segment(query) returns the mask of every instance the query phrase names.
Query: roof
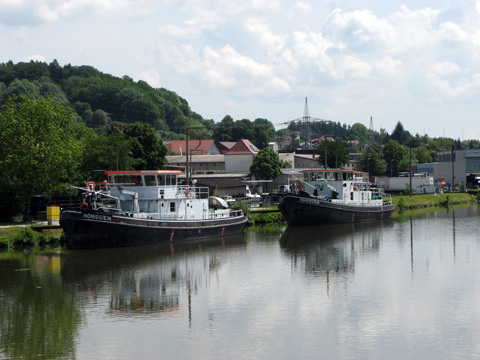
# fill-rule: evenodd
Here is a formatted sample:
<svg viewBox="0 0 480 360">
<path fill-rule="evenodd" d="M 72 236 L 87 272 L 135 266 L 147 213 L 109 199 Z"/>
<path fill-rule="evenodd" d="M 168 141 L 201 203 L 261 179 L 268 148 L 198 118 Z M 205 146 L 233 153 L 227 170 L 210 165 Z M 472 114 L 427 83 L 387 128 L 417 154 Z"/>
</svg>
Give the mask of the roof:
<svg viewBox="0 0 480 360">
<path fill-rule="evenodd" d="M 194 140 L 190 139 L 188 143 L 189 147 L 189 151 L 193 154 L 197 154 L 201 155 L 204 154 L 208 154 L 211 148 L 215 142 L 214 140 Z M 169 141 L 164 141 L 168 151 L 174 152 L 178 154 L 182 154 L 187 151 L 186 140 L 173 140 Z"/>
<path fill-rule="evenodd" d="M 233 142 L 221 141 L 222 142 L 217 142 L 217 146 L 220 151 L 222 154 L 229 151 L 236 143 L 237 142 Z"/>
<path fill-rule="evenodd" d="M 246 154 L 251 154 L 255 155 L 259 152 L 258 148 L 249 140 L 245 139 L 241 139 L 225 154 L 229 155 Z"/>
</svg>

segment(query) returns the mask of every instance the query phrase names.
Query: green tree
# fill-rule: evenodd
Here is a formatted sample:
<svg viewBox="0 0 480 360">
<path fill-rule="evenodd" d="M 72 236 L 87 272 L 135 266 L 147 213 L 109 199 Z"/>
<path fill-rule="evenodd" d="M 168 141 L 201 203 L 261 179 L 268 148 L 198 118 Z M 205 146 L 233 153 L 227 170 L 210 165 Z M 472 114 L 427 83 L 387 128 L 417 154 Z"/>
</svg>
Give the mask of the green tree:
<svg viewBox="0 0 480 360">
<path fill-rule="evenodd" d="M 258 153 L 255 158 L 249 170 L 256 179 L 269 180 L 277 178 L 282 172 L 281 171 L 280 163 L 278 155 L 275 151 L 270 148 L 265 148 Z"/>
<path fill-rule="evenodd" d="M 226 115 L 222 120 L 222 121 L 215 126 L 213 135 L 214 139 L 218 140 L 219 141 L 231 141 L 232 139 L 232 132 L 234 123 L 233 119 L 230 115 Z"/>
<path fill-rule="evenodd" d="M 242 139 L 248 139 L 252 141 L 254 140 L 255 134 L 253 123 L 250 120 L 246 119 L 241 119 L 243 120 L 236 121 L 234 124 L 232 131 L 232 141 L 238 141 Z"/>
<path fill-rule="evenodd" d="M 254 138 L 250 139 L 259 149 L 263 149 L 267 147 L 268 145 L 268 136 L 267 132 L 264 127 L 260 125 L 254 124 L 254 130 L 253 137 Z"/>
<path fill-rule="evenodd" d="M 417 159 L 418 163 L 429 163 L 433 161 L 433 159 L 432 152 L 425 146 L 421 146 L 417 148 L 415 152 L 415 158 Z"/>
<path fill-rule="evenodd" d="M 166 163 L 165 157 L 167 150 L 163 143 L 162 139 L 157 134 L 154 128 L 150 124 L 137 122 L 138 123 L 129 124 L 125 129 L 124 134 L 130 139 L 132 156 L 136 161 L 134 168 L 137 170 L 152 170 L 163 169 Z"/>
<path fill-rule="evenodd" d="M 62 182 L 67 182 L 73 177 L 78 165 L 82 148 L 80 138 L 81 132 L 72 112 L 62 104 L 52 102 L 50 99 L 41 97 L 35 100 L 29 99 L 27 96 L 12 97 L 0 110 L 0 167 L 2 176 L 17 184 L 17 189 L 23 197 L 25 206 L 24 216 L 28 219 L 31 195 L 45 193 L 52 193 L 57 190 Z"/>
<path fill-rule="evenodd" d="M 410 133 L 404 129 L 404 128 L 401 122 L 397 122 L 397 123 L 394 130 L 391 135 L 391 139 L 394 140 L 403 145 L 407 144 L 411 137 Z"/>
<path fill-rule="evenodd" d="M 389 140 L 384 146 L 382 151 L 384 160 L 387 165 L 386 173 L 381 175 L 388 175 L 398 176 L 398 168 L 407 151 L 405 147 L 401 145 L 395 140 Z"/>
<path fill-rule="evenodd" d="M 354 123 L 348 133 L 348 139 L 353 140 L 358 140 L 361 142 L 367 142 L 368 138 L 368 134 L 369 132 L 368 128 L 364 125 L 360 123 Z"/>
<path fill-rule="evenodd" d="M 343 142 L 339 140 L 328 141 L 323 140 L 318 146 L 315 152 L 320 155 L 318 159 L 319 163 L 325 168 L 325 147 L 326 145 L 327 163 L 327 168 L 340 168 L 344 166 L 349 160 L 348 156 L 350 152 L 350 147 L 345 146 Z"/>
<path fill-rule="evenodd" d="M 369 176 L 382 175 L 386 173 L 387 165 L 384 159 L 381 146 L 375 144 L 368 147 L 364 150 L 363 154 L 360 159 L 360 165 L 362 170 L 367 172 L 371 175 Z"/>
<path fill-rule="evenodd" d="M 135 159 L 130 156 L 131 142 L 121 133 L 114 130 L 101 135 L 96 135 L 93 130 L 89 129 L 91 134 L 85 140 L 85 146 L 86 150 L 82 157 L 81 172 L 83 181 L 92 180 L 93 171 L 104 170 L 134 170 Z"/>
</svg>

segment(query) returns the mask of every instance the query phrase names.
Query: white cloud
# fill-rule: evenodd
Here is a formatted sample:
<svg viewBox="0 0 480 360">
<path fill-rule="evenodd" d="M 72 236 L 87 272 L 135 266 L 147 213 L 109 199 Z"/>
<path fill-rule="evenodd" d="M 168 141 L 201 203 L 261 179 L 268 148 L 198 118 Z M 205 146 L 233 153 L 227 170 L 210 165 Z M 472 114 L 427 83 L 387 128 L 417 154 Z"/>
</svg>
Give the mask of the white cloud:
<svg viewBox="0 0 480 360">
<path fill-rule="evenodd" d="M 249 57 L 243 55 L 236 51 L 231 45 L 228 44 L 219 49 L 208 46 L 204 47 L 200 52 L 190 45 L 183 45 L 179 47 L 172 47 L 164 51 L 165 60 L 168 61 L 169 65 L 182 74 L 200 78 L 207 82 L 211 87 L 230 88 L 237 88 L 239 92 L 256 93 L 285 93 L 291 90 L 288 82 L 280 76 L 276 75 L 273 66 L 262 64 Z"/>
<path fill-rule="evenodd" d="M 325 26 L 327 38 L 346 44 L 348 49 L 350 49 L 361 52 L 374 50 L 379 48 L 383 48 L 388 44 L 395 40 L 395 36 L 396 32 L 394 27 L 387 20 L 378 18 L 372 11 L 367 9 L 348 12 L 338 8 L 332 11 L 328 18 Z"/>
<path fill-rule="evenodd" d="M 57 21 L 63 18 L 68 18 L 76 16 L 135 16 L 147 14 L 156 4 L 151 0 L 16 0 L 0 0 L 0 22 L 4 22 L 8 24 L 25 24 Z"/>
<path fill-rule="evenodd" d="M 470 77 L 468 70 L 460 68 L 457 64 L 451 62 L 435 63 L 426 75 L 427 79 L 430 83 L 433 92 L 438 95 L 437 99 L 448 98 L 446 99 L 461 98 L 478 98 L 480 95 L 480 74 L 474 74 Z"/>
<path fill-rule="evenodd" d="M 141 80 L 145 81 L 151 86 L 155 88 L 159 88 L 162 87 L 161 80 L 160 82 L 160 77 L 157 71 L 153 69 L 149 69 L 149 70 L 142 71 L 142 72 L 134 76 L 134 79 L 137 81 Z"/>
<path fill-rule="evenodd" d="M 194 12 L 194 16 L 184 21 L 182 26 L 171 24 L 157 28 L 160 33 L 181 37 L 193 37 L 198 36 L 206 30 L 215 30 L 219 25 L 223 24 L 226 20 L 220 16 L 218 14 L 215 10 L 204 10 L 195 6 L 192 10 Z"/>
<path fill-rule="evenodd" d="M 282 50 L 284 46 L 285 40 L 285 36 L 274 34 L 271 29 L 269 25 L 262 21 L 258 19 L 247 19 L 244 23 L 246 30 L 259 42 L 261 46 L 266 48 L 268 53 L 272 57 L 276 57 Z"/>
<path fill-rule="evenodd" d="M 280 4 L 279 0 L 245 0 L 239 1 L 223 0 L 219 0 L 219 3 L 223 5 L 224 11 L 228 13 L 236 14 L 248 12 L 261 12 L 265 13 L 272 12 L 279 8 Z"/>
<path fill-rule="evenodd" d="M 293 32 L 294 45 L 292 50 L 299 62 L 304 63 L 306 62 L 314 65 L 319 72 L 327 72 L 334 75 L 334 71 L 332 58 L 327 53 L 328 50 L 334 47 L 334 44 L 326 39 L 320 34 L 315 33 Z"/>
<path fill-rule="evenodd" d="M 36 54 L 25 58 L 21 61 L 25 62 L 36 61 L 43 62 L 47 62 L 46 57 L 40 54 Z"/>
<path fill-rule="evenodd" d="M 303 2 L 298 2 L 294 5 L 293 9 L 304 13 L 309 13 L 313 10 L 312 9 L 307 3 Z"/>
</svg>

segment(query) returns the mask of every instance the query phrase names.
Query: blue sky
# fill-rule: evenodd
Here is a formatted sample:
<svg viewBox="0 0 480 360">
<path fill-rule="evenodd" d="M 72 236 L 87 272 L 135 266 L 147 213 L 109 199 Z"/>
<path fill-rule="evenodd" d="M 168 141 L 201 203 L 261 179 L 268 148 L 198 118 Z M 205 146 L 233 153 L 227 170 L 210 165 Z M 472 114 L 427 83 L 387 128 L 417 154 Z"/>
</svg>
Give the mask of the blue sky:
<svg viewBox="0 0 480 360">
<path fill-rule="evenodd" d="M 39 60 L 49 62 L 56 58 L 61 65 L 91 65 L 103 72 L 118 76 L 126 75 L 176 92 L 188 101 L 192 109 L 204 117 L 218 122 L 227 114 L 236 119 L 266 118 L 281 128 L 285 122 L 303 116 L 305 97 L 308 97 L 310 116 L 352 125 L 358 122 L 368 127 L 372 116 L 374 129 L 378 131 L 382 128 L 391 133 L 399 120 L 409 132 L 439 137 L 444 136 L 463 139 L 480 139 L 480 0 L 448 1 L 321 0 L 313 1 L 247 0 L 238 1 L 165 0 L 0 0 L 0 62 Z"/>
</svg>

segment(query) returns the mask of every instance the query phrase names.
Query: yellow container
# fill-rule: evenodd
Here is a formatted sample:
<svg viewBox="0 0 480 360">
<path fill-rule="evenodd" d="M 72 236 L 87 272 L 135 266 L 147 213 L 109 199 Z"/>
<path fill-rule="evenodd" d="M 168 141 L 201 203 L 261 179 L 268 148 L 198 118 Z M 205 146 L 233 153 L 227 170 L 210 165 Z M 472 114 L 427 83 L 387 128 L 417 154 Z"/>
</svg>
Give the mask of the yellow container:
<svg viewBox="0 0 480 360">
<path fill-rule="evenodd" d="M 47 206 L 47 220 L 55 220 L 59 219 L 60 215 L 60 207 L 56 206 Z"/>
</svg>

